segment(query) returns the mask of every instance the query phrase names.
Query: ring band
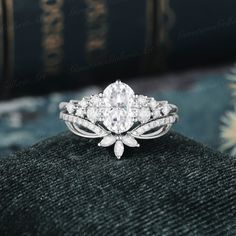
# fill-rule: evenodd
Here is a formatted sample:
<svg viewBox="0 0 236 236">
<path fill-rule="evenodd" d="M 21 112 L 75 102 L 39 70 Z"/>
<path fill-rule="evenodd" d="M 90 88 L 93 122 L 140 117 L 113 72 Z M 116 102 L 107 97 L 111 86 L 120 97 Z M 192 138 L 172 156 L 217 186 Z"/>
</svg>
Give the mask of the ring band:
<svg viewBox="0 0 236 236">
<path fill-rule="evenodd" d="M 136 139 L 151 139 L 160 137 L 167 133 L 173 124 L 178 121 L 178 109 L 176 105 L 170 104 L 166 101 L 157 101 L 153 98 L 141 95 L 135 95 L 133 90 L 126 84 L 116 80 L 116 82 L 109 85 L 102 93 L 81 99 L 83 100 L 71 100 L 68 102 L 62 102 L 59 104 L 60 112 L 60 119 L 62 119 L 73 133 L 79 136 L 87 138 L 102 138 L 101 142 L 97 145 L 104 147 L 108 147 L 114 144 L 114 153 L 119 160 L 122 156 L 124 151 L 124 145 L 131 147 L 140 147 Z"/>
</svg>

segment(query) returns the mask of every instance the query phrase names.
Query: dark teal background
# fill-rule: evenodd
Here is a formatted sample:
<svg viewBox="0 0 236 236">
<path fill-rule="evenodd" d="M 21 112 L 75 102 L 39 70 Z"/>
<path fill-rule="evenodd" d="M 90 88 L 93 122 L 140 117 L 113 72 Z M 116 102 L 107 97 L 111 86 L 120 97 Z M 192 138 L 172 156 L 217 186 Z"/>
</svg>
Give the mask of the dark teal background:
<svg viewBox="0 0 236 236">
<path fill-rule="evenodd" d="M 137 93 L 146 94 L 154 97 L 159 100 L 166 100 L 179 106 L 180 123 L 174 125 L 173 129 L 184 135 L 213 148 L 218 149 L 221 141 L 219 135 L 221 120 L 227 110 L 231 110 L 233 106 L 231 95 L 229 88 L 229 81 L 225 80 L 226 70 L 222 72 L 218 71 L 198 72 L 189 72 L 174 76 L 170 75 L 161 77 L 159 82 L 154 78 L 145 78 L 141 83 L 137 81 L 131 81 L 130 84 Z M 0 112 L 1 116 L 0 131 L 1 140 L 0 145 L 0 156 L 4 156 L 9 153 L 29 146 L 37 142 L 67 129 L 64 123 L 58 117 L 58 104 L 62 101 L 67 101 L 73 98 L 79 99 L 87 95 L 93 94 L 103 90 L 105 88 L 95 86 L 74 92 L 54 93 L 46 96 L 36 97 L 28 97 L 0 103 Z M 11 109 L 4 113 L 4 108 L 10 104 Z"/>
</svg>

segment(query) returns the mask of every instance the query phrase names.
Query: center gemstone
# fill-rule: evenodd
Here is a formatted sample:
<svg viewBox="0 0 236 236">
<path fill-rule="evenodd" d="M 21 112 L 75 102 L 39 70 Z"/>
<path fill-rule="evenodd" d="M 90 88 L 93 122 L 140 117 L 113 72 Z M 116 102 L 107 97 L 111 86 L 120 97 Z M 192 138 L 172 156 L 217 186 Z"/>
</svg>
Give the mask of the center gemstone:
<svg viewBox="0 0 236 236">
<path fill-rule="evenodd" d="M 133 117 L 132 108 L 131 110 L 134 100 L 134 91 L 126 84 L 119 81 L 116 82 L 110 85 L 104 90 L 103 95 L 106 111 L 104 115 L 104 125 L 111 131 L 117 133 L 117 134 L 122 133 L 130 129 L 133 125 Z"/>
</svg>

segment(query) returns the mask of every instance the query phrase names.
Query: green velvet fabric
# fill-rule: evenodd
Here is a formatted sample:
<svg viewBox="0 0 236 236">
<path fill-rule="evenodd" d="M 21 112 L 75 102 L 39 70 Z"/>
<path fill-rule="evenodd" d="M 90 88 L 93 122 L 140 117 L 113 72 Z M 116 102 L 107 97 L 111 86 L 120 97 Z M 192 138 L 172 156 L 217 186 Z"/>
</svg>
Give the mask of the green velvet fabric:
<svg viewBox="0 0 236 236">
<path fill-rule="evenodd" d="M 97 146 L 98 140 L 80 138 L 70 133 L 65 133 L 44 141 L 24 151 L 15 154 L 8 158 L 0 160 L 0 235 L 133 235 L 236 235 L 236 176 L 235 161 L 228 156 L 215 152 L 195 142 L 177 134 L 171 133 L 161 138 L 148 141 L 141 141 L 141 148 L 127 148 L 123 159 L 119 161 L 115 158 L 111 148 L 102 148 Z"/>
</svg>

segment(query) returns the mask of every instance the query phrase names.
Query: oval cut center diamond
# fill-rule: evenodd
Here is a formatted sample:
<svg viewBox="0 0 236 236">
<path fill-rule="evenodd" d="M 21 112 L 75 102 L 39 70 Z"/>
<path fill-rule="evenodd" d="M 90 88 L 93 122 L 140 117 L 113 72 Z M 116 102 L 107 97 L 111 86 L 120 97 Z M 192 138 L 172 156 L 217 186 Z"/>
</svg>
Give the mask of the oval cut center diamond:
<svg viewBox="0 0 236 236">
<path fill-rule="evenodd" d="M 117 107 L 121 108 L 125 108 L 129 107 L 133 104 L 134 98 L 134 91 L 126 84 L 119 81 L 118 81 L 114 83 L 113 83 L 106 88 L 103 93 L 104 99 L 106 106 Z"/>
<path fill-rule="evenodd" d="M 132 107 L 134 100 L 134 91 L 126 84 L 119 81 L 117 81 L 106 88 L 103 93 L 104 102 L 107 109 L 104 115 L 104 124 L 109 130 L 114 132 L 117 133 L 121 133 L 126 131 L 130 129 L 133 125 L 133 115 L 131 107 Z"/>
</svg>

